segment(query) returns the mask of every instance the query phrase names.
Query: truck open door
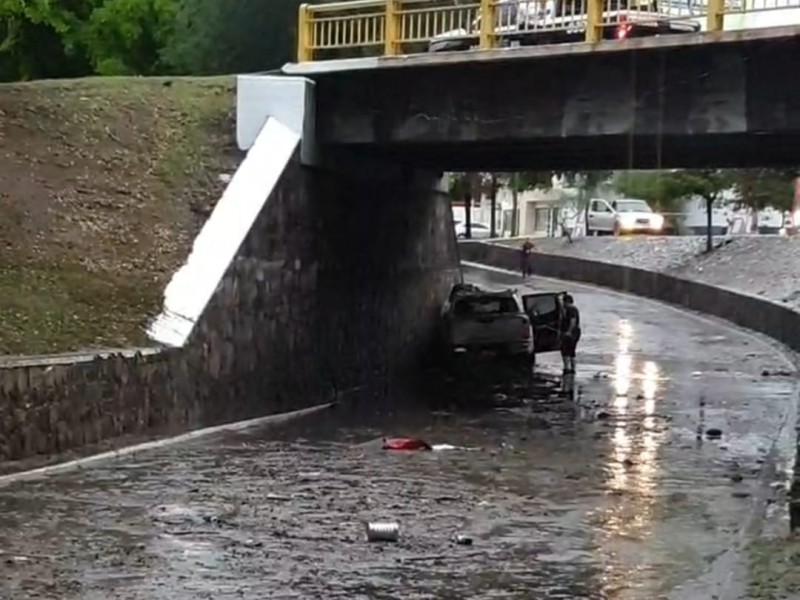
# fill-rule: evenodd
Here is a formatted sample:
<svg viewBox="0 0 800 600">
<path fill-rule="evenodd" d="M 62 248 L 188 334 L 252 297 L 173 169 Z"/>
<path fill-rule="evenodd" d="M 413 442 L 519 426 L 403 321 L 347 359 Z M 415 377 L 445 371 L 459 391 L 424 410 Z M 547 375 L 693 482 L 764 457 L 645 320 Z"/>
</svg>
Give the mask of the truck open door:
<svg viewBox="0 0 800 600">
<path fill-rule="evenodd" d="M 522 297 L 523 307 L 531 322 L 534 334 L 534 353 L 552 352 L 559 350 L 561 342 L 560 335 L 561 313 L 562 313 L 561 300 L 562 292 L 545 292 L 526 295 Z"/>
</svg>

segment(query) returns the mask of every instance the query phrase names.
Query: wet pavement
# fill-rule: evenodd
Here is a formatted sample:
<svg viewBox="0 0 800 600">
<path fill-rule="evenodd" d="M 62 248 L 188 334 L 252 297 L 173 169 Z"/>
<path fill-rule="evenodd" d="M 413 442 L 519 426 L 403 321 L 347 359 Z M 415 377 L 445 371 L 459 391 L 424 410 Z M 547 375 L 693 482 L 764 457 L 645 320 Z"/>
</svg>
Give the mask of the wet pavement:
<svg viewBox="0 0 800 600">
<path fill-rule="evenodd" d="M 585 323 L 573 398 L 560 392 L 559 357 L 541 356 L 535 381 L 498 373 L 471 373 L 463 382 L 434 379 L 414 398 L 394 398 L 405 404 L 360 399 L 280 429 L 220 435 L 37 481 L 20 482 L 0 488 L 0 598 L 88 599 L 302 598 L 447 599 L 478 598 L 602 598 L 631 600 L 737 598 L 743 582 L 745 546 L 766 519 L 781 520 L 782 492 L 792 458 L 796 386 L 792 377 L 761 375 L 789 367 L 774 347 L 742 331 L 647 301 L 560 283 L 573 292 Z M 465 449 L 409 453 L 381 451 L 381 436 L 411 435 Z M 367 543 L 364 522 L 387 519 L 401 524 L 399 543 Z M 474 270 L 467 273 L 471 280 L 488 285 L 519 284 L 516 278 Z M 458 533 L 472 537 L 473 545 L 455 545 Z M 709 440 L 704 431 L 719 428 L 722 438 Z M 552 282 L 532 281 L 537 288 L 552 288 Z"/>
</svg>

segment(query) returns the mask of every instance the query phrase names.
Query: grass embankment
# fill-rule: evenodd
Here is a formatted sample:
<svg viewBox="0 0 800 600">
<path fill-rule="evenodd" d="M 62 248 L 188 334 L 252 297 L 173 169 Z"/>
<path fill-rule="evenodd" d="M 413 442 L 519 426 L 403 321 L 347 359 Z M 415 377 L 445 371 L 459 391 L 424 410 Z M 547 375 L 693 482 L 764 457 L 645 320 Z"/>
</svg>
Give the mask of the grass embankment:
<svg viewBox="0 0 800 600">
<path fill-rule="evenodd" d="M 107 346 L 115 347 L 144 344 L 143 324 L 159 310 L 165 283 L 188 254 L 193 238 L 223 189 L 218 175 L 233 172 L 238 161 L 234 137 L 234 81 L 233 77 L 201 79 L 110 78 L 0 85 L 0 354 L 20 354 L 60 352 Z"/>
</svg>

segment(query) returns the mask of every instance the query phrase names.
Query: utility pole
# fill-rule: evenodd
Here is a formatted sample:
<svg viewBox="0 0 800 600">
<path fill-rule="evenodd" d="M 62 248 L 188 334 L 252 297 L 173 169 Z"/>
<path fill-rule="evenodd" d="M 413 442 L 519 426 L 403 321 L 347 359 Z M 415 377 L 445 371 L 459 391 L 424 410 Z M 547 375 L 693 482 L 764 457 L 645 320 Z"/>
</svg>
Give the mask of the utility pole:
<svg viewBox="0 0 800 600">
<path fill-rule="evenodd" d="M 512 203 L 511 235 L 512 237 L 516 237 L 518 234 L 518 174 L 514 172 L 511 179 Z"/>
<path fill-rule="evenodd" d="M 490 237 L 493 239 L 497 237 L 496 222 L 496 209 L 497 191 L 498 193 L 497 177 L 495 173 L 493 172 L 490 179 L 490 207 L 491 211 L 490 220 Z"/>
<path fill-rule="evenodd" d="M 472 194 L 472 191 L 467 191 L 465 195 L 464 201 L 465 213 L 465 231 L 464 235 L 465 239 L 471 239 L 472 235 L 471 226 Z"/>
</svg>

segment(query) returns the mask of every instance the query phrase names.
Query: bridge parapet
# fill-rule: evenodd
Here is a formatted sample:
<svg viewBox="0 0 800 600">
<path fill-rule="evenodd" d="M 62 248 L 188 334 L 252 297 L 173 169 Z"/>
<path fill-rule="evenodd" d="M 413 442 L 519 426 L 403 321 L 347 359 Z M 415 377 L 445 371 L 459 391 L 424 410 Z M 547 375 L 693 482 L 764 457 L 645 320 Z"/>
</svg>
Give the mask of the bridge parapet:
<svg viewBox="0 0 800 600">
<path fill-rule="evenodd" d="M 736 30 L 800 24 L 800 0 L 367 0 L 347 0 L 322 4 L 303 4 L 299 12 L 297 62 L 370 56 L 392 56 L 429 52 L 472 49 L 487 50 L 500 47 L 578 42 L 595 43 L 607 39 L 711 31 Z"/>
</svg>

